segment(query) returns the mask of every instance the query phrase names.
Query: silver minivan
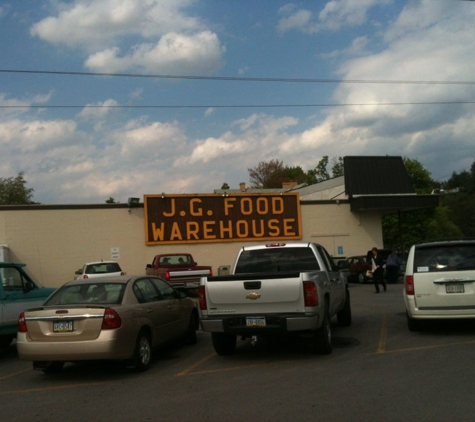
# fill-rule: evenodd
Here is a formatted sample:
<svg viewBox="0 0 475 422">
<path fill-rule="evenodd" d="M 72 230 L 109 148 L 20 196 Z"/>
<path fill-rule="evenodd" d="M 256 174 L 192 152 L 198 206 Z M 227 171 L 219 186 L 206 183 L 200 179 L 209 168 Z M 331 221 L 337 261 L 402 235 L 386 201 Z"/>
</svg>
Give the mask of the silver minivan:
<svg viewBox="0 0 475 422">
<path fill-rule="evenodd" d="M 426 243 L 413 245 L 409 252 L 404 280 L 405 285 L 404 296 L 407 314 L 407 321 L 409 330 L 414 331 L 421 329 L 421 320 L 438 319 L 475 318 L 475 240 L 457 240 Z"/>
</svg>

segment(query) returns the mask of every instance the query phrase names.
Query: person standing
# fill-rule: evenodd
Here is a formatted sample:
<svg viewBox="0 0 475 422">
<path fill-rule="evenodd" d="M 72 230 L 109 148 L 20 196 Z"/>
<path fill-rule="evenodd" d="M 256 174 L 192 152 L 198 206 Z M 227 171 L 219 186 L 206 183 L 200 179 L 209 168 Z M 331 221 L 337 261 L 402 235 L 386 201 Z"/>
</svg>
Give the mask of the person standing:
<svg viewBox="0 0 475 422">
<path fill-rule="evenodd" d="M 380 293 L 379 284 L 383 286 L 384 291 L 386 291 L 386 284 L 384 280 L 384 271 L 383 267 L 384 263 L 382 257 L 378 253 L 378 249 L 375 247 L 373 247 L 372 250 L 373 257 L 371 263 L 372 261 L 372 267 L 373 279 L 375 287 L 375 293 Z"/>
<path fill-rule="evenodd" d="M 397 251 L 392 251 L 390 255 L 388 257 L 386 261 L 386 268 L 387 280 L 389 284 L 396 283 L 397 283 L 398 278 L 399 274 L 399 269 L 401 264 L 401 260 L 398 256 L 396 252 Z"/>
</svg>

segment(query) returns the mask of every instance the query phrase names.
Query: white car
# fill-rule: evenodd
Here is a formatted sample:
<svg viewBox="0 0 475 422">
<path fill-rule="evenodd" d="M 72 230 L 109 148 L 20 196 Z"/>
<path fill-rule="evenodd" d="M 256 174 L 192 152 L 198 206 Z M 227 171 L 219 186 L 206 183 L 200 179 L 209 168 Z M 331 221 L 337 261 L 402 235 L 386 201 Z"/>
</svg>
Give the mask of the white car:
<svg viewBox="0 0 475 422">
<path fill-rule="evenodd" d="M 120 266 L 117 262 L 113 261 L 99 261 L 95 262 L 91 262 L 87 263 L 80 269 L 75 272 L 77 276 L 76 279 L 85 279 L 103 276 L 118 276 L 125 275 Z"/>
<path fill-rule="evenodd" d="M 458 240 L 452 241 L 435 242 L 413 245 L 409 252 L 404 280 L 405 284 L 404 297 L 406 307 L 408 328 L 412 331 L 420 330 L 422 320 L 475 318 L 475 241 Z"/>
</svg>

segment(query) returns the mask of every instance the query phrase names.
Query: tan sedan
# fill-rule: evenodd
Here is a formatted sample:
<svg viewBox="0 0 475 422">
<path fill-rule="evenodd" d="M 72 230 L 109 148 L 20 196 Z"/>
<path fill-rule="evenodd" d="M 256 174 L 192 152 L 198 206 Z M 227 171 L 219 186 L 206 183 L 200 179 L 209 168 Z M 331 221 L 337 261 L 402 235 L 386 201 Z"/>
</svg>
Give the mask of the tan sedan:
<svg viewBox="0 0 475 422">
<path fill-rule="evenodd" d="M 17 339 L 17 348 L 20 359 L 33 361 L 33 367 L 47 372 L 59 371 L 66 362 L 90 360 L 123 360 L 140 372 L 149 368 L 152 357 L 152 349 L 181 338 L 190 344 L 196 343 L 196 331 L 198 327 L 198 313 L 194 301 L 182 292 L 176 290 L 160 278 L 151 276 L 119 276 L 77 280 L 65 284 L 49 297 L 42 307 L 28 309 L 20 315 Z"/>
</svg>

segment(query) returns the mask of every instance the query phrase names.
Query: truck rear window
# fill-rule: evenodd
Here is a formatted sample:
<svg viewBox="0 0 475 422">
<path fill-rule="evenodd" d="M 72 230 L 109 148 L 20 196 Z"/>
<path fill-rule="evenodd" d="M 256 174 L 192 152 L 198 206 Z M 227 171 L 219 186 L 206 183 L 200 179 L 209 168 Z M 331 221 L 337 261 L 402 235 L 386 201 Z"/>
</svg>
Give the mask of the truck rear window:
<svg viewBox="0 0 475 422">
<path fill-rule="evenodd" d="M 240 255 L 235 270 L 235 274 L 260 273 L 308 271 L 320 270 L 317 260 L 313 252 L 310 248 L 294 248 L 289 247 L 285 248 L 270 248 L 254 250 L 245 250 Z"/>
<path fill-rule="evenodd" d="M 466 243 L 468 244 L 458 245 L 449 244 L 443 245 L 432 245 L 428 247 L 416 247 L 414 257 L 414 272 L 436 272 L 466 270 L 475 269 L 475 244 Z"/>
</svg>

